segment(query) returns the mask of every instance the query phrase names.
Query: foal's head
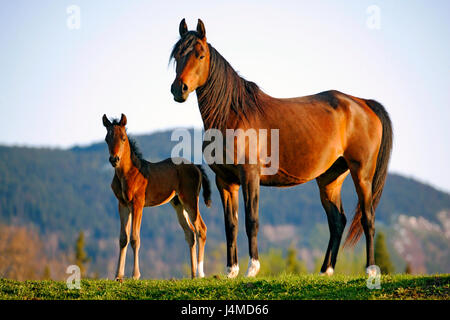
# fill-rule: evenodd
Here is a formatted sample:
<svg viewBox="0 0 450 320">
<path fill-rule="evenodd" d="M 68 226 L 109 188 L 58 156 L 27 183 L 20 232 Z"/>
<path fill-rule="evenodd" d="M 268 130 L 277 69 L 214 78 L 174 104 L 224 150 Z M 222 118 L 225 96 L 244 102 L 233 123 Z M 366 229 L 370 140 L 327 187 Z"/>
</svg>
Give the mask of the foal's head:
<svg viewBox="0 0 450 320">
<path fill-rule="evenodd" d="M 126 116 L 122 113 L 120 121 L 115 120 L 111 123 L 105 115 L 102 116 L 103 124 L 106 128 L 107 132 L 105 140 L 108 145 L 109 153 L 110 155 L 109 160 L 112 166 L 116 167 L 120 165 L 120 161 L 128 154 L 129 158 L 129 152 L 130 148 L 125 126 L 126 126 L 127 120 Z"/>
<path fill-rule="evenodd" d="M 170 88 L 176 102 L 184 102 L 192 91 L 205 84 L 209 76 L 210 57 L 209 48 L 206 39 L 205 27 L 202 21 L 198 18 L 197 30 L 189 32 L 184 18 L 179 25 L 180 40 L 175 44 L 170 57 L 174 58 L 176 63 L 176 77 Z"/>
</svg>

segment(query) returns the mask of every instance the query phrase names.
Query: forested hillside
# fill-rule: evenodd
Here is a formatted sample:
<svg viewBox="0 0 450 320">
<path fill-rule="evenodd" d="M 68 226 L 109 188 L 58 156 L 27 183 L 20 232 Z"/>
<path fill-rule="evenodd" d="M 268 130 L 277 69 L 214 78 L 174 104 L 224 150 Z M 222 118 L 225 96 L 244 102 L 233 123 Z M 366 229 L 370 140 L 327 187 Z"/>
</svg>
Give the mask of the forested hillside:
<svg viewBox="0 0 450 320">
<path fill-rule="evenodd" d="M 87 252 L 92 259 L 89 265 L 90 272 L 101 277 L 113 277 L 118 251 L 118 241 L 119 225 L 116 201 L 110 189 L 113 171 L 108 161 L 107 145 L 102 142 L 85 147 L 75 147 L 69 150 L 19 147 L 0 147 L 0 223 L 4 225 L 24 226 L 38 233 L 44 246 L 43 253 L 48 254 L 47 241 L 52 238 L 52 256 L 56 255 L 55 250 L 70 256 L 78 233 L 84 230 L 86 237 Z M 403 271 L 405 260 L 419 255 L 421 265 L 417 272 L 450 272 L 449 244 L 450 195 L 439 191 L 430 186 L 396 174 L 390 174 L 376 216 L 377 226 L 387 232 L 389 247 L 399 272 Z M 267 252 L 272 248 L 287 249 L 291 244 L 298 249 L 298 256 L 310 266 L 323 256 L 328 240 L 326 217 L 321 205 L 316 184 L 312 181 L 303 185 L 286 189 L 262 188 L 260 199 L 260 252 Z M 141 270 L 143 277 L 168 277 L 185 275 L 184 265 L 188 258 L 187 246 L 173 210 L 170 205 L 145 209 L 142 227 Z M 223 245 L 225 240 L 222 209 L 217 191 L 213 182 L 213 206 L 209 210 L 202 204 L 201 211 L 208 228 L 206 271 L 212 272 L 212 265 L 219 265 L 224 270 L 225 259 Z M 170 142 L 170 131 L 135 137 L 145 157 L 152 162 L 168 158 L 175 142 Z M 352 182 L 349 177 L 344 185 L 342 196 L 348 219 L 352 218 L 356 199 Z M 246 258 L 247 244 L 244 225 L 243 205 L 241 198 L 240 214 L 239 255 Z M 209 177 L 214 181 L 212 171 L 208 168 Z M 129 256 L 128 267 L 132 264 Z"/>
</svg>

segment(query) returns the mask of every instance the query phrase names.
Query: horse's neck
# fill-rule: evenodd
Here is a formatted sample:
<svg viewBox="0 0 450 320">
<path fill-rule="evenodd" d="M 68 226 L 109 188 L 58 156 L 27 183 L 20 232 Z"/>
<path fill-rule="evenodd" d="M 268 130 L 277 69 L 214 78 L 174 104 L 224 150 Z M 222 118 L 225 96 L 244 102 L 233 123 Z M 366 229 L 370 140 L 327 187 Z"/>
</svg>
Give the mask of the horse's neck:
<svg viewBox="0 0 450 320">
<path fill-rule="evenodd" d="M 247 127 L 249 118 L 254 118 L 258 116 L 259 104 L 258 100 L 260 96 L 266 96 L 255 84 L 240 77 L 227 61 L 216 51 L 214 53 L 217 57 L 214 62 L 221 65 L 211 65 L 210 70 L 210 74 L 205 84 L 196 90 L 198 103 L 205 129 L 214 128 L 218 129 L 233 128 L 240 126 L 243 121 Z M 256 87 L 252 94 L 243 94 L 248 90 L 252 90 Z"/>
</svg>

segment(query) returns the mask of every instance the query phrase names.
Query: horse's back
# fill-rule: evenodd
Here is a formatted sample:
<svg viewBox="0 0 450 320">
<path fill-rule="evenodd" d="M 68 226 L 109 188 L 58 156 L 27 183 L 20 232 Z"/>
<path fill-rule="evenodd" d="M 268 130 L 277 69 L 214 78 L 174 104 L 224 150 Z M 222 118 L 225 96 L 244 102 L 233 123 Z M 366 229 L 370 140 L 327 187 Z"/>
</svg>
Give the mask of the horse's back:
<svg viewBox="0 0 450 320">
<path fill-rule="evenodd" d="M 279 129 L 279 172 L 275 175 L 262 178 L 262 183 L 268 185 L 288 186 L 303 183 L 314 179 L 328 169 L 339 157 L 343 156 L 348 149 L 354 151 L 360 149 L 377 148 L 378 144 L 376 140 L 380 140 L 381 127 L 379 119 L 366 103 L 364 99 L 357 98 L 335 90 L 331 90 L 308 96 L 280 99 L 274 98 L 268 101 L 266 110 L 270 110 L 270 116 L 262 117 L 263 127 Z"/>
</svg>

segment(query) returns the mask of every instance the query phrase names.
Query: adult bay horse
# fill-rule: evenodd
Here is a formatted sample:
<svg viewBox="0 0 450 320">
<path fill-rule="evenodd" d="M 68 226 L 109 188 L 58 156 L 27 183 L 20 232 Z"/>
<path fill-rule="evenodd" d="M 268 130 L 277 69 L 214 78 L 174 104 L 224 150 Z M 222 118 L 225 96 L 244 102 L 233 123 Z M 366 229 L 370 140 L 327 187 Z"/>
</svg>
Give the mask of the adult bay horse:
<svg viewBox="0 0 450 320">
<path fill-rule="evenodd" d="M 198 272 L 199 277 L 204 277 L 203 266 L 207 228 L 199 212 L 198 203 L 200 189 L 203 185 L 203 195 L 205 203 L 209 208 L 211 201 L 210 197 L 211 193 L 209 180 L 202 168 L 189 163 L 185 160 L 177 166 L 171 158 L 155 163 L 144 160 L 134 140 L 127 136 L 126 129 L 127 118 L 123 113 L 121 119 L 110 121 L 104 114 L 102 121 L 107 130 L 106 141 L 109 151 L 109 160 L 114 169 L 114 175 L 111 187 L 117 199 L 121 225 L 120 232 L 120 251 L 116 276 L 116 280 L 123 281 L 127 246 L 130 241 L 130 231 L 131 233 L 131 243 L 134 253 L 134 264 L 133 279 L 140 279 L 139 260 L 140 230 L 143 208 L 150 206 L 158 206 L 170 202 L 176 212 L 178 220 L 185 234 L 185 239 L 190 247 L 191 277 L 194 278 Z M 197 266 L 196 239 L 196 234 L 198 239 L 198 264 Z"/>
<path fill-rule="evenodd" d="M 391 154 L 393 134 L 389 115 L 381 104 L 375 101 L 359 98 L 333 90 L 302 97 L 282 99 L 272 97 L 260 90 L 255 83 L 243 79 L 207 40 L 203 22 L 199 18 L 196 31 L 188 31 L 184 18 L 179 25 L 180 40 L 175 44 L 171 54 L 176 63 L 176 77 L 170 89 L 176 102 L 184 102 L 195 89 L 205 129 L 215 128 L 225 133 L 226 129 L 279 129 L 279 167 L 275 175 L 260 174 L 263 163 L 260 158 L 257 163 L 209 164 L 216 175 L 216 182 L 223 204 L 227 246 L 228 277 L 235 277 L 239 272 L 237 260 L 238 192 L 242 186 L 245 208 L 245 223 L 250 255 L 247 276 L 255 276 L 260 268 L 257 245 L 258 221 L 258 206 L 260 185 L 282 187 L 292 186 L 316 179 L 320 192 L 320 198 L 328 220 L 331 236 L 320 273 L 333 274 L 341 239 L 346 223 L 340 192 L 344 180 L 350 172 L 358 197 L 358 204 L 345 243 L 353 246 L 364 232 L 366 240 L 367 267 L 375 264 L 374 255 L 375 209 L 380 199 L 387 174 L 388 162 Z M 270 137 L 265 141 L 258 141 L 258 150 L 269 150 Z"/>
</svg>

